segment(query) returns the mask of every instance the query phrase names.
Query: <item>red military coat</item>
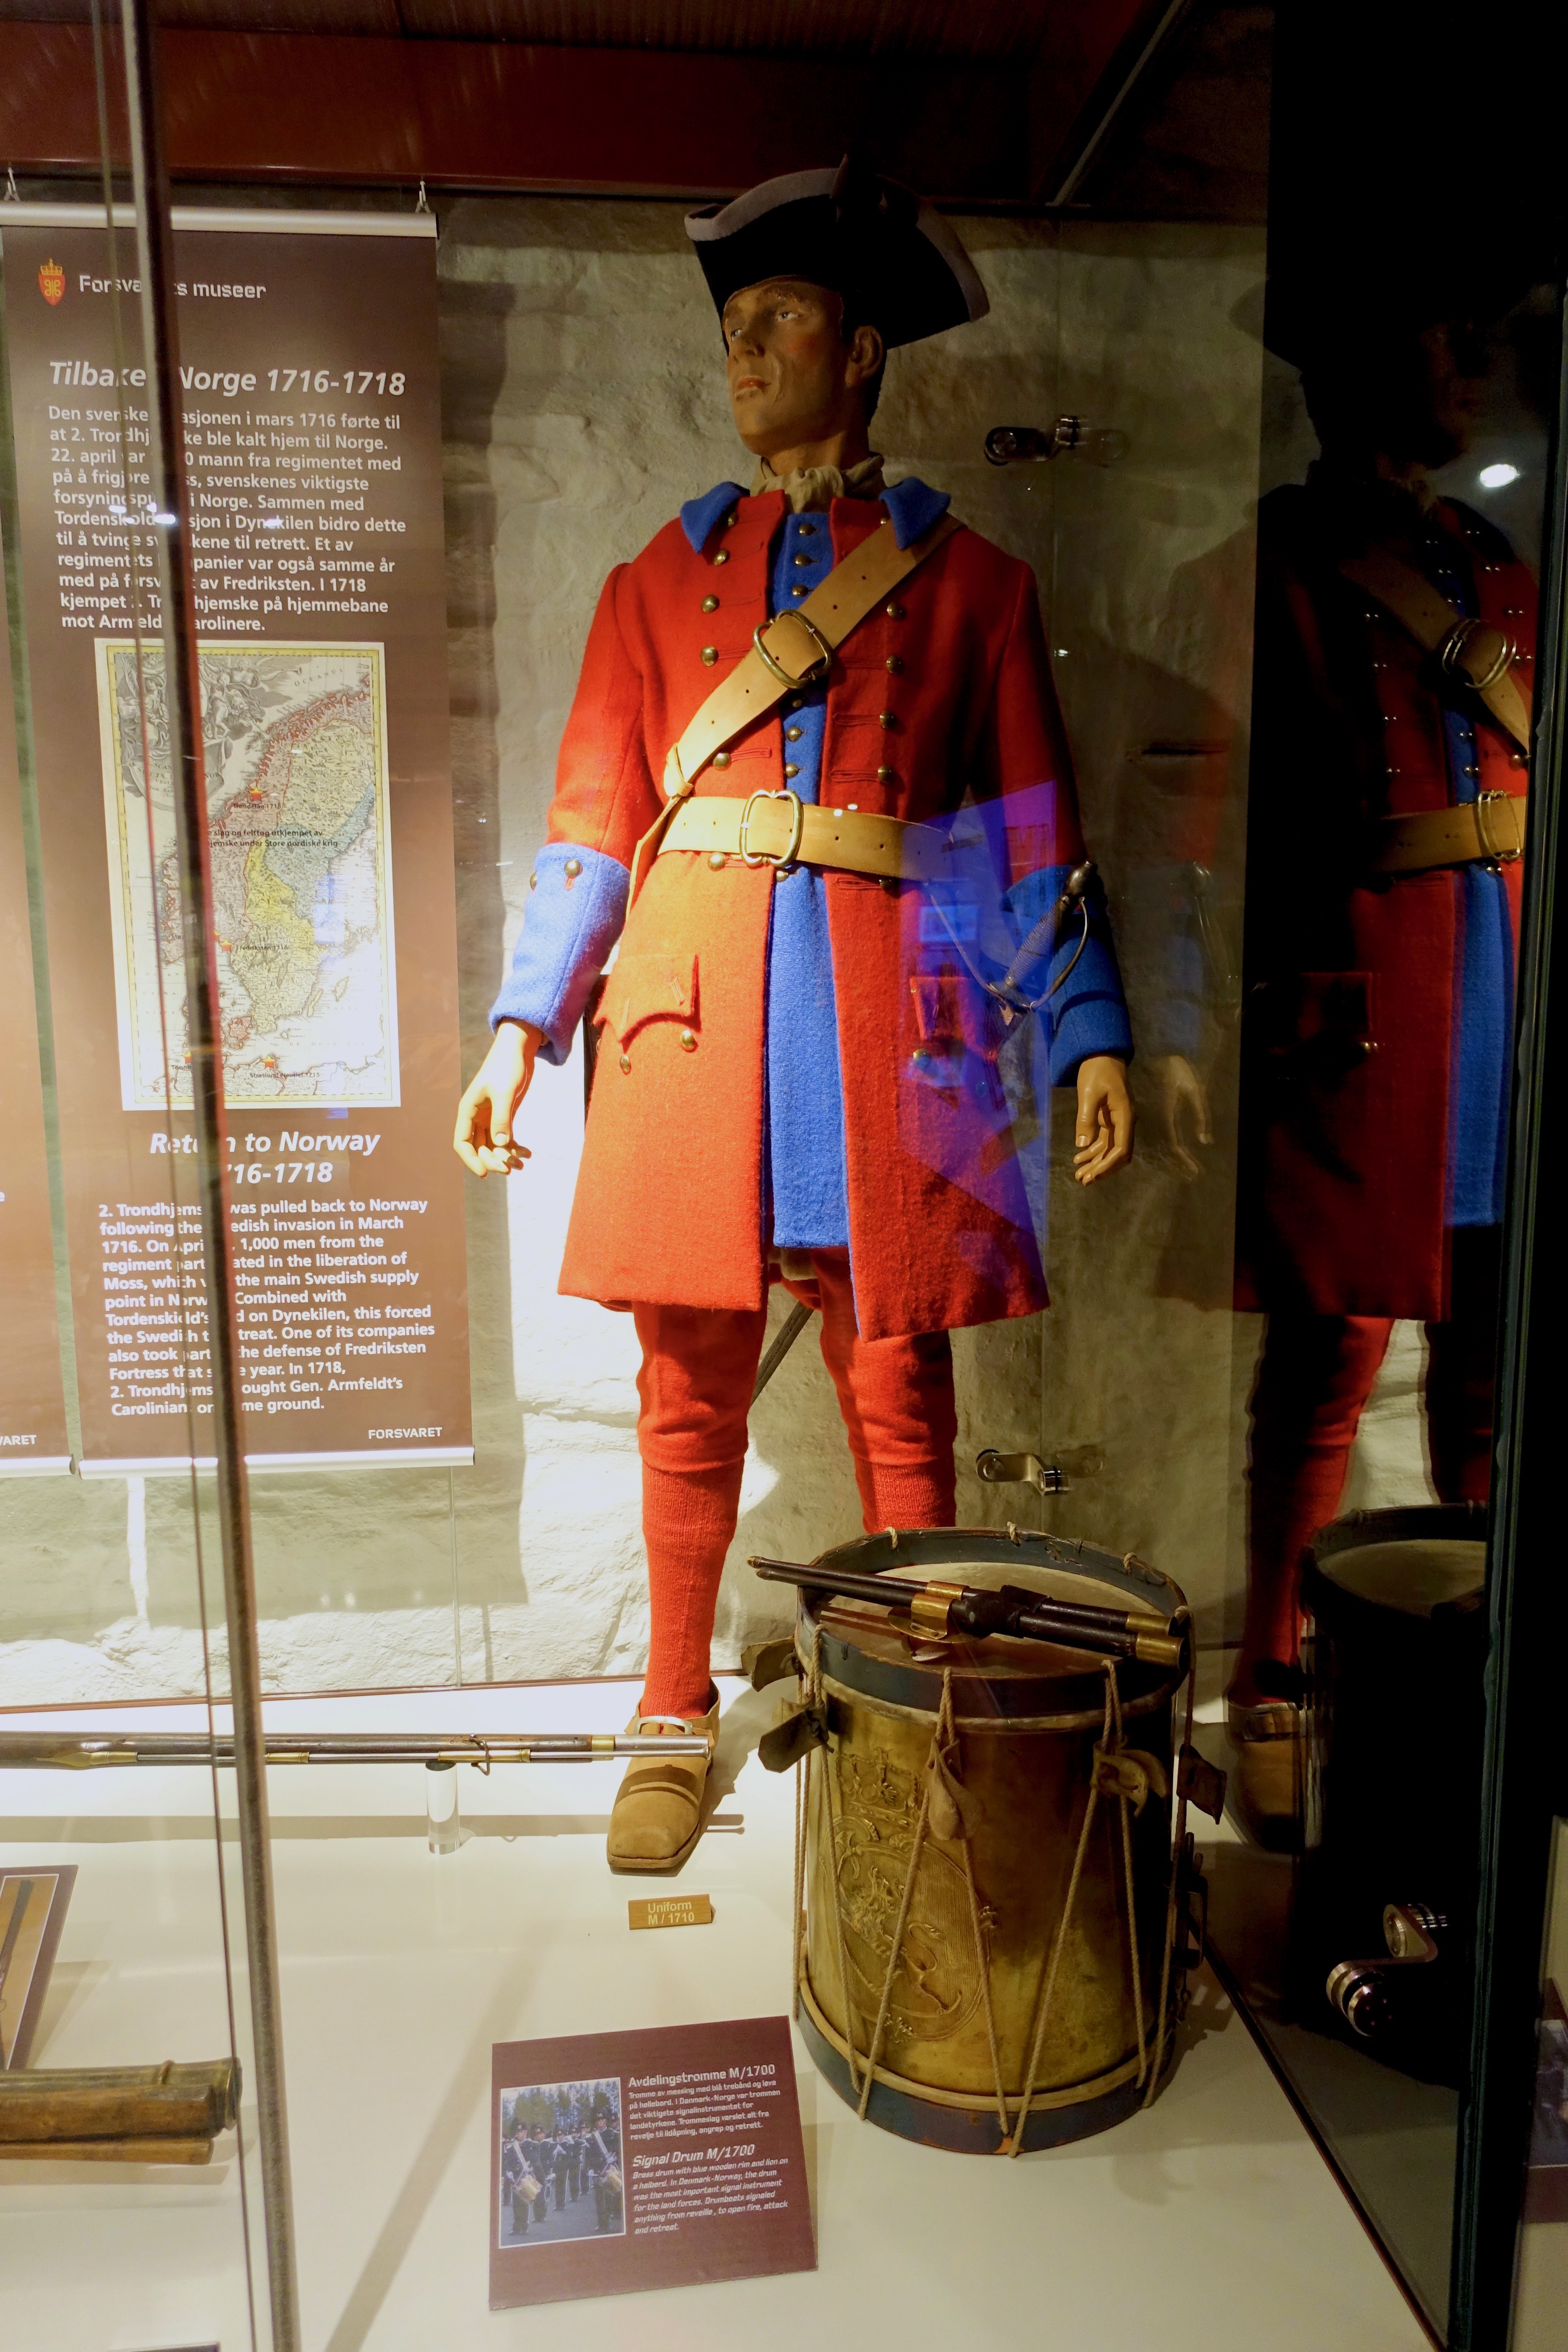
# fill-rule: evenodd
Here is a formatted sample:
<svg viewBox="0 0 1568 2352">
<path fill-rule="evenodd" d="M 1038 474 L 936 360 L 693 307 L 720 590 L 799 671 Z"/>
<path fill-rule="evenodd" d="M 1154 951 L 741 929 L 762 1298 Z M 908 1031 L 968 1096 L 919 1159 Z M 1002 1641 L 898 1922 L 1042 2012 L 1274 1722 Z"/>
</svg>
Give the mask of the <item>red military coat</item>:
<svg viewBox="0 0 1568 2352">
<path fill-rule="evenodd" d="M 767 1282 L 763 1187 L 764 1012 L 772 869 L 675 851 L 658 857 L 629 913 L 601 1010 L 601 1046 L 560 1288 L 614 1306 L 650 1300 L 737 1311 L 760 1306 Z M 1035 1222 L 995 1066 L 1003 1027 L 961 961 L 921 943 L 922 892 L 837 872 L 827 883 L 845 1115 L 851 1257 L 860 1328 L 872 1339 L 1028 1314 L 1047 1303 Z M 839 650 L 829 680 L 819 802 L 931 821 L 969 801 L 990 804 L 998 820 L 985 834 L 998 886 L 1083 856 L 1076 803 L 1030 571 L 970 530 L 958 531 Z M 784 517 L 782 495 L 738 499 L 696 550 L 674 520 L 604 588 L 560 756 L 550 840 L 584 845 L 626 866 L 660 810 L 666 752 L 767 616 L 770 545 Z M 704 768 L 696 793 L 742 796 L 783 785 L 779 715 L 773 712 L 732 746 L 728 766 Z M 829 517 L 836 562 L 888 520 L 880 503 L 838 499 Z M 922 1067 L 961 1074 L 954 1087 L 912 1081 Z"/>
<path fill-rule="evenodd" d="M 1368 874 L 1369 845 L 1380 817 L 1449 806 L 1452 798 L 1442 716 L 1446 700 L 1464 709 L 1474 726 L 1480 791 L 1523 792 L 1526 758 L 1477 698 L 1440 681 L 1432 657 L 1337 569 L 1377 536 L 1394 546 L 1400 516 L 1376 490 L 1321 474 L 1306 488 L 1276 491 L 1260 510 L 1247 858 L 1246 1025 L 1237 1211 L 1239 1305 L 1331 1314 L 1436 1319 L 1446 1317 L 1450 1123 L 1464 916 L 1461 870 L 1451 867 L 1389 877 Z M 1490 525 L 1463 509 L 1439 506 L 1433 516 L 1473 580 L 1477 612 L 1516 642 L 1515 678 L 1529 708 L 1537 595 L 1531 574 Z M 1503 867 L 1515 942 L 1521 869 Z"/>
</svg>

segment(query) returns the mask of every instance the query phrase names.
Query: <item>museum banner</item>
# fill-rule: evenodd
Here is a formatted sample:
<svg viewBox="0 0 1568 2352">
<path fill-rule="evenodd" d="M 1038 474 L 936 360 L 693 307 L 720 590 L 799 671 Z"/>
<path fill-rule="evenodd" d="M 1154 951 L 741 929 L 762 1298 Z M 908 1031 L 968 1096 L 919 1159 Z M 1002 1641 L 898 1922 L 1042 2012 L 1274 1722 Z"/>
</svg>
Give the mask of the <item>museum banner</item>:
<svg viewBox="0 0 1568 2352">
<path fill-rule="evenodd" d="M 458 1081 L 434 222 L 430 216 L 175 211 L 175 263 L 247 1456 L 259 1466 L 471 1460 L 461 1171 L 448 1146 Z M 153 1470 L 210 1453 L 210 1371 L 202 1279 L 163 669 L 133 228 L 86 207 L 16 206 L 0 217 L 19 514 L 20 592 L 36 771 L 85 1474 Z"/>
<path fill-rule="evenodd" d="M 66 1473 L 70 1467 L 57 1316 L 56 1276 L 35 1000 L 34 971 L 8 644 L 0 635 L 0 1002 L 7 1008 L 0 1055 L 0 1294 L 6 1302 L 6 1344 L 0 1351 L 0 1475 Z"/>
</svg>

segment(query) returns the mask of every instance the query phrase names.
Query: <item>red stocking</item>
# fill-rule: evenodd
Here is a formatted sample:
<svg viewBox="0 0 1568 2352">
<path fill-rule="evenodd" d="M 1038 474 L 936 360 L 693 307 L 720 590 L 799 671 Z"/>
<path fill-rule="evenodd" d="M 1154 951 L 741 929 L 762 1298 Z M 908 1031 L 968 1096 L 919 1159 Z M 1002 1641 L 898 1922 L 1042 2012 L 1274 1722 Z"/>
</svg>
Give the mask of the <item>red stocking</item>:
<svg viewBox="0 0 1568 2352">
<path fill-rule="evenodd" d="M 639 1713 L 695 1717 L 707 1712 L 710 1695 L 710 1655 L 716 1597 L 727 1551 L 735 1531 L 743 1461 L 708 1470 L 666 1471 L 645 1461 L 643 1471 L 643 1519 L 650 1592 L 650 1645 L 647 1676 Z"/>
</svg>

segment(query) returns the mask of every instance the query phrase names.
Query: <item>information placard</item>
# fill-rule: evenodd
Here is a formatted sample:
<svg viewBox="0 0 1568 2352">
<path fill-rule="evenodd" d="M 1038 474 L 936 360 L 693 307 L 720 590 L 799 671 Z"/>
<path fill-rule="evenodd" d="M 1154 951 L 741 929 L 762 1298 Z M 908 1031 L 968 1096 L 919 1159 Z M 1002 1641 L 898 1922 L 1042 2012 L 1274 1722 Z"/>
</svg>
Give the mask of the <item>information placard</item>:
<svg viewBox="0 0 1568 2352">
<path fill-rule="evenodd" d="M 814 2269 L 816 2257 L 788 2020 L 769 2018 L 500 2044 L 493 2049 L 491 2116 L 490 2306 L 496 2308 Z"/>
<path fill-rule="evenodd" d="M 58 1340 L 55 1271 L 35 1004 L 35 988 L 8 645 L 0 632 L 0 1001 L 7 1009 L 0 1051 L 0 1294 L 5 1301 L 6 1345 L 0 1352 L 0 1476 L 68 1472 L 70 1466 Z"/>
<path fill-rule="evenodd" d="M 471 1459 L 461 1174 L 447 1139 L 458 1085 L 435 254 L 429 217 L 175 212 L 175 252 L 247 1454 L 259 1465 Z M 210 1360 L 203 1304 L 169 757 L 133 234 L 80 208 L 15 207 L 0 222 L 20 511 L 21 578 L 37 764 L 85 1473 L 155 1469 L 210 1451 Z"/>
</svg>

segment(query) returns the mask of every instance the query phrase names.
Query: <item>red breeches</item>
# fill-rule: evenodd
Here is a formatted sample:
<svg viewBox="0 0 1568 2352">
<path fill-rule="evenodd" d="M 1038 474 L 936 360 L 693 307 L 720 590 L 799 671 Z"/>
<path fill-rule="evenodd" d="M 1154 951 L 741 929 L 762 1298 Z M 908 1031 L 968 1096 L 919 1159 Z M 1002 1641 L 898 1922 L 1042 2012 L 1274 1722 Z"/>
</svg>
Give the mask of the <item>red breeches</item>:
<svg viewBox="0 0 1568 2352">
<path fill-rule="evenodd" d="M 639 1305 L 634 1316 L 643 1351 L 638 1441 L 644 1465 L 644 1525 L 650 1587 L 650 1649 L 641 1713 L 693 1716 L 707 1709 L 714 1607 L 725 1556 L 735 1531 L 751 1398 L 765 1331 L 765 1309 L 752 1313 Z M 867 1342 L 857 1328 L 847 1250 L 811 1252 L 816 1279 L 801 1293 L 821 1307 L 821 1347 L 845 1422 L 866 1528 L 952 1525 L 954 1517 L 956 1423 L 950 1341 L 945 1332 Z"/>
<path fill-rule="evenodd" d="M 1375 1382 L 1394 1329 L 1392 1318 L 1270 1315 L 1252 1402 L 1247 1620 L 1235 1687 L 1237 1698 L 1254 1697 L 1251 1675 L 1260 1659 L 1294 1663 L 1301 1632 L 1299 1597 L 1302 1555 L 1317 1532 L 1337 1516 L 1360 1419 Z M 1432 1483 L 1442 1501 L 1486 1500 L 1489 1482 L 1499 1265 L 1499 1234 L 1488 1227 L 1451 1234 L 1450 1316 L 1425 1326 L 1427 1357 L 1423 1402 Z"/>
</svg>

